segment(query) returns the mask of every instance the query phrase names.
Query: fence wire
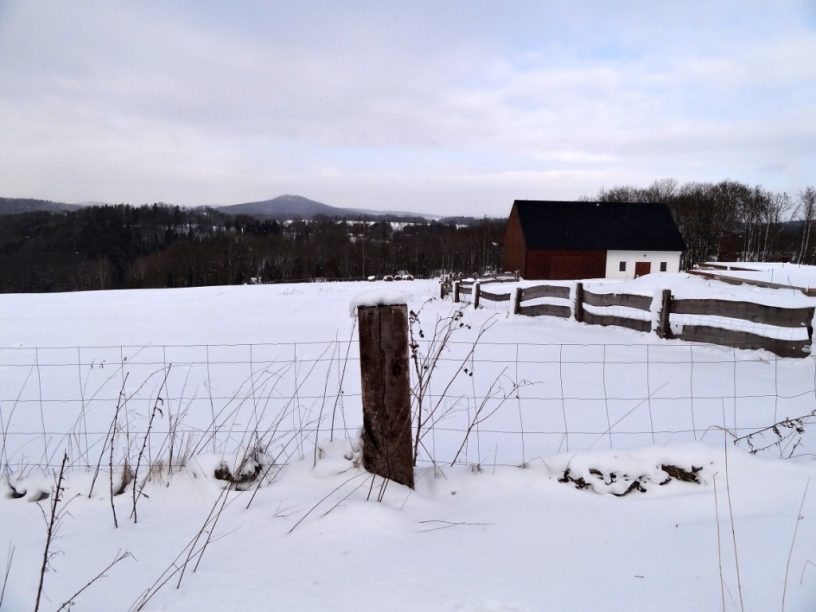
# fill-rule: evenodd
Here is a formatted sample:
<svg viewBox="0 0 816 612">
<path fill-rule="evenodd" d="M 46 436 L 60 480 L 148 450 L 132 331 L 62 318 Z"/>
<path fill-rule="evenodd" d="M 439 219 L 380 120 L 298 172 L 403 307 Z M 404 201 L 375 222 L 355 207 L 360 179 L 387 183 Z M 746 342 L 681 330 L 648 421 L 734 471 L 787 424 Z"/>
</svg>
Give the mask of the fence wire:
<svg viewBox="0 0 816 612">
<path fill-rule="evenodd" d="M 557 453 L 697 442 L 722 444 L 723 435 L 746 448 L 785 457 L 816 453 L 812 422 L 816 405 L 816 360 L 788 359 L 751 352 L 693 344 L 557 344 L 448 341 L 432 369 L 424 370 L 411 360 L 414 412 L 413 430 L 420 464 L 518 465 Z M 355 336 L 318 342 L 216 345 L 0 347 L 0 465 L 6 472 L 55 467 L 66 450 L 74 467 L 97 468 L 162 462 L 179 465 L 206 454 L 225 456 L 256 449 L 279 463 L 313 457 L 327 440 L 357 440 L 362 422 L 358 342 Z M 433 341 L 420 339 L 416 346 L 418 359 L 434 350 Z"/>
</svg>

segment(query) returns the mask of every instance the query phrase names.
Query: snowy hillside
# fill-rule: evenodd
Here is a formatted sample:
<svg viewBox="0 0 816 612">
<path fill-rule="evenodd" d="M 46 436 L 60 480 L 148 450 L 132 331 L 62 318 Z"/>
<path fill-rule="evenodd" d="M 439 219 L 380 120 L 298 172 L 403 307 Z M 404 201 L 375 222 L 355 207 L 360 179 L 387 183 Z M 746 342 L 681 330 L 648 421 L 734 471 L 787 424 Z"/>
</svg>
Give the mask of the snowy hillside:
<svg viewBox="0 0 816 612">
<path fill-rule="evenodd" d="M 766 352 L 685 343 L 618 328 L 591 326 L 564 319 L 508 315 L 507 301 L 478 309 L 439 300 L 436 281 L 400 283 L 328 283 L 86 293 L 0 296 L 0 458 L 6 477 L 0 484 L 0 580 L 10 559 L 0 610 L 32 609 L 39 585 L 48 518 L 53 498 L 34 501 L 51 490 L 64 454 L 69 458 L 57 529 L 44 579 L 42 609 L 57 609 L 122 552 L 130 553 L 75 599 L 76 610 L 322 610 L 813 610 L 816 606 L 816 493 L 814 409 L 816 364 L 813 359 L 783 359 Z M 412 330 L 421 356 L 433 353 L 446 329 L 450 335 L 425 389 L 424 401 L 435 417 L 422 430 L 415 491 L 374 479 L 359 468 L 360 389 L 355 320 L 348 313 L 355 296 L 370 289 L 403 291 L 417 319 Z M 623 284 L 595 284 L 592 291 L 619 290 L 651 295 L 668 284 L 677 295 L 740 299 L 790 307 L 814 304 L 800 293 L 738 287 L 680 275 L 652 275 Z M 216 472 L 251 473 L 261 474 L 241 491 L 225 489 Z"/>
</svg>

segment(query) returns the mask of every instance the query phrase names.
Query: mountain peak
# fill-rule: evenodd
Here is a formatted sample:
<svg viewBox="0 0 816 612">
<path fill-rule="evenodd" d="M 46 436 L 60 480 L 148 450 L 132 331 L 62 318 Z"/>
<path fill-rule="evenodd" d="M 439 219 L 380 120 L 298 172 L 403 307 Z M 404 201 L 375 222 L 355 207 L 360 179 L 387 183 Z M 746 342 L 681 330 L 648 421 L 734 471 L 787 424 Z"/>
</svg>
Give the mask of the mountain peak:
<svg viewBox="0 0 816 612">
<path fill-rule="evenodd" d="M 271 217 L 310 218 L 318 215 L 335 216 L 346 216 L 354 213 L 348 209 L 331 206 L 299 195 L 286 194 L 266 200 L 217 207 L 217 209 L 225 213 L 234 215 L 243 214 L 259 217 Z"/>
</svg>

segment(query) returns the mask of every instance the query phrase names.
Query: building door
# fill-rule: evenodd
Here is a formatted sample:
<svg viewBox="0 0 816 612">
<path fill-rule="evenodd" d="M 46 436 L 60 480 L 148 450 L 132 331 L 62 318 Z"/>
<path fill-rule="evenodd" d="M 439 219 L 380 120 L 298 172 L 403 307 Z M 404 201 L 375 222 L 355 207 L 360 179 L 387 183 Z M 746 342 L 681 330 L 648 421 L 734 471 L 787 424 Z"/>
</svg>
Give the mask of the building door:
<svg viewBox="0 0 816 612">
<path fill-rule="evenodd" d="M 639 277 L 646 274 L 650 274 L 651 262 L 636 262 L 635 265 L 635 275 L 634 273 L 635 278 Z"/>
</svg>

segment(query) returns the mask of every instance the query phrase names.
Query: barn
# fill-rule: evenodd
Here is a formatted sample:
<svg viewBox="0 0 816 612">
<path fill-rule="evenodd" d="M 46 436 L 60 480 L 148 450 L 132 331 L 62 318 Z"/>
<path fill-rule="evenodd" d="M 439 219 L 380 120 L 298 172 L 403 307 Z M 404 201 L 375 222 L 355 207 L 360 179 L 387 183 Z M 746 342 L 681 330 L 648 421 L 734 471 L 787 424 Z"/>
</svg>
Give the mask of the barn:
<svg viewBox="0 0 816 612">
<path fill-rule="evenodd" d="M 502 243 L 503 265 L 505 270 L 518 271 L 524 279 L 632 278 L 657 271 L 679 272 L 681 254 L 686 247 L 668 208 L 660 203 L 642 203 L 515 200 L 504 231 Z"/>
</svg>

